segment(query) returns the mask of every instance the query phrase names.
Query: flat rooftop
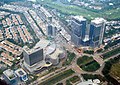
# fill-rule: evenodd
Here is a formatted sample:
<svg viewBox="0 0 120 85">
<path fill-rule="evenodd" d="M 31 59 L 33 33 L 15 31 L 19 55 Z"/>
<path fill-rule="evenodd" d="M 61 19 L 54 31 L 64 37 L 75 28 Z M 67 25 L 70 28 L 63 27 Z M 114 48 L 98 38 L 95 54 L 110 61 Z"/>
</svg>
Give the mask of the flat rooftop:
<svg viewBox="0 0 120 85">
<path fill-rule="evenodd" d="M 73 18 L 79 21 L 86 21 L 86 19 L 82 16 L 73 16 Z"/>
<path fill-rule="evenodd" d="M 95 19 L 90 22 L 96 24 L 98 25 L 106 21 L 104 18 L 95 18 Z"/>
<path fill-rule="evenodd" d="M 12 71 L 14 70 L 8 69 L 4 71 L 3 74 L 10 80 L 12 80 L 16 78 L 16 76 L 14 72 Z"/>
<path fill-rule="evenodd" d="M 15 72 L 19 77 L 23 76 L 27 74 L 22 68 L 20 68 L 15 71 Z"/>
</svg>

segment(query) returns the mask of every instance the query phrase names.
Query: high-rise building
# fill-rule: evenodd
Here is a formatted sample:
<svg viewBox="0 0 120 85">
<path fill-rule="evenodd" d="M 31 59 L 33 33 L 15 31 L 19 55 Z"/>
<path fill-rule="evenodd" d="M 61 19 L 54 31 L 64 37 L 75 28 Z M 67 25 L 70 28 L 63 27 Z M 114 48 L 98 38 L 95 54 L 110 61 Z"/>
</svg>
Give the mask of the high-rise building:
<svg viewBox="0 0 120 85">
<path fill-rule="evenodd" d="M 47 28 L 47 36 L 50 37 L 54 37 L 56 34 L 56 27 L 50 24 L 49 24 Z"/>
<path fill-rule="evenodd" d="M 74 16 L 73 18 L 72 16 L 71 24 L 72 32 L 71 36 L 71 40 L 76 46 L 80 46 L 78 45 L 82 44 L 83 39 L 84 41 L 85 36 L 86 32 L 85 34 L 86 28 L 86 19 L 81 16 Z"/>
<path fill-rule="evenodd" d="M 43 49 L 39 48 L 35 49 L 27 51 L 24 50 L 23 54 L 25 63 L 29 65 L 30 66 L 31 66 L 43 60 Z"/>
<path fill-rule="evenodd" d="M 44 65 L 45 63 L 44 59 L 43 48 L 37 47 L 39 48 L 33 48 L 28 50 L 24 49 L 23 53 L 24 59 L 24 67 L 28 69 L 28 71 L 33 72 L 35 72 L 37 68 L 38 68 Z"/>
<path fill-rule="evenodd" d="M 101 45 L 103 40 L 104 31 L 105 27 L 105 20 L 102 18 L 95 18 L 95 19 L 91 21 L 89 35 L 90 41 L 90 45 L 93 47 L 97 47 Z"/>
</svg>

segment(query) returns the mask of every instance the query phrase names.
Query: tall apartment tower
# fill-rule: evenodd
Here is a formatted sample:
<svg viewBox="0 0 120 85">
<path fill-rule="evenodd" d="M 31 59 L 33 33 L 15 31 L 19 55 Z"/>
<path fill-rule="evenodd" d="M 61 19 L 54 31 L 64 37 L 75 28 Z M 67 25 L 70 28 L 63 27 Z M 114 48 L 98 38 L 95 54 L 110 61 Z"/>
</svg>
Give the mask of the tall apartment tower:
<svg viewBox="0 0 120 85">
<path fill-rule="evenodd" d="M 95 18 L 95 19 L 91 21 L 89 34 L 90 42 L 90 46 L 95 47 L 97 47 L 101 45 L 103 40 L 104 31 L 105 27 L 105 22 L 107 21 L 102 18 Z"/>
<path fill-rule="evenodd" d="M 72 29 L 71 37 L 71 41 L 77 46 L 81 45 L 83 40 L 85 37 L 86 32 L 85 34 L 86 28 L 86 19 L 81 16 L 74 16 L 73 18 L 72 16 L 71 24 L 70 25 Z"/>
</svg>

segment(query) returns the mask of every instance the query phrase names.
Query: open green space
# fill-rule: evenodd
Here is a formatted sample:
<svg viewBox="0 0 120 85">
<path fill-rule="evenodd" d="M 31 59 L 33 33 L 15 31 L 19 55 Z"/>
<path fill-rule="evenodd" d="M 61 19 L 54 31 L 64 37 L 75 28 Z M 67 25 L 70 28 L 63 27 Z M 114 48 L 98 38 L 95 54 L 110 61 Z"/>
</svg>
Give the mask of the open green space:
<svg viewBox="0 0 120 85">
<path fill-rule="evenodd" d="M 113 64 L 111 68 L 110 73 L 109 72 L 110 76 L 111 76 L 117 80 L 120 80 L 120 62 Z"/>
<path fill-rule="evenodd" d="M 90 62 L 85 65 L 80 66 L 82 69 L 83 70 L 90 72 L 96 71 L 96 70 L 100 68 L 99 62 L 98 64 L 95 60 L 91 62 Z"/>
<path fill-rule="evenodd" d="M 94 51 L 92 50 L 85 50 L 84 53 L 89 54 L 94 54 Z"/>
<path fill-rule="evenodd" d="M 113 72 L 115 72 L 118 71 L 116 69 L 118 69 L 119 67 L 116 68 L 117 67 L 115 66 L 120 66 L 116 64 L 120 62 L 120 56 L 118 56 L 105 62 L 105 65 L 102 71 L 102 73 L 107 80 L 108 83 L 111 83 L 111 85 L 119 85 L 120 83 L 114 78 L 110 75 L 110 71 L 113 69 L 110 68 L 114 68 L 113 71 L 114 69 L 116 70 L 116 71 Z M 116 65 L 112 67 L 112 65 L 114 65 L 115 63 Z"/>
<path fill-rule="evenodd" d="M 68 77 L 72 75 L 74 73 L 75 73 L 72 69 L 68 69 L 70 70 L 67 70 L 56 75 L 41 83 L 38 85 L 52 85 L 58 82 L 59 81 L 63 80 L 63 79 Z"/>
<path fill-rule="evenodd" d="M 91 72 L 95 71 L 100 68 L 100 66 L 92 57 L 84 56 L 77 59 L 77 65 L 83 70 Z"/>
<path fill-rule="evenodd" d="M 76 83 L 78 81 L 80 81 L 80 78 L 78 76 L 74 76 L 68 80 L 71 81 L 69 82 Z"/>
<path fill-rule="evenodd" d="M 77 61 L 77 65 L 82 66 L 80 65 L 84 65 L 94 60 L 93 59 L 93 58 L 85 55 L 83 56 L 78 58 Z"/>
<path fill-rule="evenodd" d="M 69 80 L 66 80 L 66 85 L 72 85 Z"/>
<path fill-rule="evenodd" d="M 120 9 L 119 8 L 115 9 L 112 9 L 104 11 L 99 11 L 95 12 L 82 7 L 81 7 L 74 5 L 69 5 L 61 4 L 53 2 L 51 1 L 53 0 L 47 0 L 41 1 L 43 0 L 37 0 L 37 2 L 44 5 L 45 7 L 55 9 L 61 13 L 67 15 L 80 15 L 85 17 L 90 20 L 91 19 L 93 19 L 97 17 L 103 17 L 109 20 L 114 19 L 120 19 L 120 15 L 119 17 L 120 13 Z"/>
<path fill-rule="evenodd" d="M 64 61 L 63 65 L 67 65 L 71 64 L 72 61 L 75 57 L 76 56 L 75 53 L 70 53 L 72 52 L 67 51 L 67 58 L 65 62 Z"/>
<path fill-rule="evenodd" d="M 103 59 L 106 59 L 119 53 L 120 53 L 120 47 L 117 48 L 112 50 L 102 55 Z"/>
</svg>

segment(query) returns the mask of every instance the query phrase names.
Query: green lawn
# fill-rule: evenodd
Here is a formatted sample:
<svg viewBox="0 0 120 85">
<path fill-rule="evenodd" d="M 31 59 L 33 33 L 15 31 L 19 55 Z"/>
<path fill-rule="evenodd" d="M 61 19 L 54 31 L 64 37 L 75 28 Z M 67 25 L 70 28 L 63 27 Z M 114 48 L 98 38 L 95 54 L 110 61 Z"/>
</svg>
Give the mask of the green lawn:
<svg viewBox="0 0 120 85">
<path fill-rule="evenodd" d="M 68 77 L 72 75 L 74 73 L 75 73 L 72 69 L 68 69 L 70 70 L 67 70 L 54 76 L 51 78 L 45 81 L 38 85 L 52 85 L 58 82 L 59 81 L 63 80 L 63 79 Z"/>
<path fill-rule="evenodd" d="M 80 81 L 80 78 L 78 76 L 74 76 L 68 80 L 71 81 L 69 82 L 76 83 L 78 81 Z"/>
<path fill-rule="evenodd" d="M 79 66 L 87 64 L 89 62 L 93 61 L 93 58 L 91 57 L 85 56 L 85 55 L 77 59 L 77 65 L 79 65 Z"/>
<path fill-rule="evenodd" d="M 83 70 L 91 72 L 95 71 L 100 68 L 100 66 L 92 57 L 84 56 L 77 59 L 77 65 Z"/>
<path fill-rule="evenodd" d="M 99 62 L 98 64 L 96 61 L 92 61 L 92 64 L 91 62 L 88 64 L 80 66 L 82 69 L 83 70 L 90 72 L 93 72 L 100 68 Z"/>
<path fill-rule="evenodd" d="M 72 61 L 75 57 L 76 56 L 75 53 L 70 53 L 72 52 L 67 51 L 67 58 L 65 62 L 62 64 L 67 65 L 71 64 Z"/>
<path fill-rule="evenodd" d="M 66 85 L 72 85 L 69 80 L 66 80 Z"/>
</svg>

